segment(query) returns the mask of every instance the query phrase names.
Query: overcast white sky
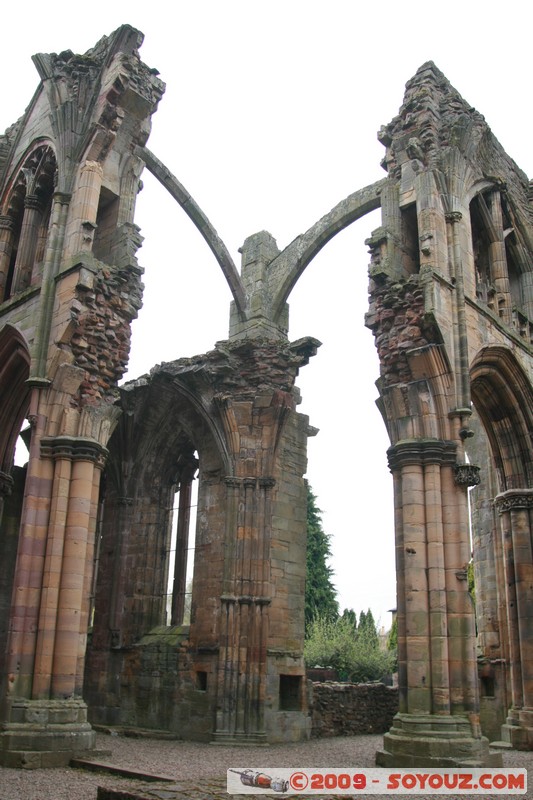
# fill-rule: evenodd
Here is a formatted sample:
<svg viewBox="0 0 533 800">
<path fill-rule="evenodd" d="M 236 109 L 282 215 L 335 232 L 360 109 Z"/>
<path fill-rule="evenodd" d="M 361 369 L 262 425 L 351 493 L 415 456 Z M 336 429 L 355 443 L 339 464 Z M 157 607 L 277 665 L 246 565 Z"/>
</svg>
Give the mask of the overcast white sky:
<svg viewBox="0 0 533 800">
<path fill-rule="evenodd" d="M 283 248 L 346 195 L 384 176 L 376 131 L 399 111 L 405 83 L 423 62 L 433 60 L 463 96 L 484 115 L 504 147 L 528 175 L 532 174 L 531 44 L 527 5 L 523 0 L 399 3 L 392 0 L 365 4 L 351 0 L 176 0 L 172 3 L 91 0 L 87 5 L 57 0 L 52 6 L 36 2 L 5 5 L 2 16 L 0 131 L 20 117 L 39 82 L 30 57 L 35 52 L 87 51 L 101 36 L 128 22 L 146 34 L 141 56 L 168 85 L 155 117 L 148 145 L 188 189 L 217 229 L 238 264 L 238 249 L 248 235 L 266 228 Z M 321 432 L 310 444 L 308 476 L 323 511 L 324 529 L 332 535 L 333 564 L 341 608 L 368 609 L 388 627 L 388 610 L 396 605 L 391 477 L 386 466 L 387 436 L 375 404 L 378 367 L 371 334 L 363 327 L 367 301 L 367 252 L 364 241 L 380 223 L 377 211 L 337 237 L 316 258 L 291 295 L 290 339 L 311 334 L 324 344 L 299 377 L 303 400 L 300 409 Z M 196 229 L 146 171 L 135 217 L 146 239 L 138 259 L 145 268 L 144 308 L 135 324 L 129 377 L 136 377 L 159 362 L 203 352 L 227 336 L 230 293 L 214 260 Z"/>
</svg>

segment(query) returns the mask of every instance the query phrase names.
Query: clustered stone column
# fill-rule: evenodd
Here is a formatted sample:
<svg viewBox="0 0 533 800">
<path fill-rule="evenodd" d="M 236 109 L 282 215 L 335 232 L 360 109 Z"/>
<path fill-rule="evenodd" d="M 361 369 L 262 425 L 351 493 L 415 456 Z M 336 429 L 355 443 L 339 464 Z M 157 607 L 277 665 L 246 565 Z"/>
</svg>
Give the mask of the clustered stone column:
<svg viewBox="0 0 533 800">
<path fill-rule="evenodd" d="M 83 673 L 93 562 L 95 526 L 100 478 L 107 450 L 98 442 L 85 437 L 67 436 L 44 437 L 39 435 L 39 417 L 32 440 L 21 535 L 14 585 L 14 598 L 8 666 L 9 690 L 7 720 L 0 745 L 5 752 L 5 764 L 51 766 L 66 763 L 74 751 L 93 748 L 95 735 L 87 721 L 87 708 L 82 699 Z M 31 731 L 19 724 L 31 722 Z"/>
<path fill-rule="evenodd" d="M 171 626 L 183 624 L 185 604 L 186 581 L 188 560 L 188 545 L 190 526 L 192 487 L 194 475 L 198 467 L 198 460 L 192 455 L 181 468 L 179 479 L 179 499 L 174 562 L 174 572 L 171 611 Z"/>
<path fill-rule="evenodd" d="M 37 195 L 27 194 L 24 200 L 24 213 L 13 277 L 13 292 L 19 292 L 30 285 L 38 241 L 38 235 L 42 212 L 42 204 L 40 199 Z"/>
<path fill-rule="evenodd" d="M 487 763 L 489 742 L 482 737 L 479 724 L 473 607 L 468 592 L 466 568 L 470 557 L 467 518 L 467 495 L 462 476 L 456 479 L 456 445 L 453 441 L 417 439 L 400 442 L 389 449 L 389 464 L 394 477 L 398 611 L 399 711 L 390 732 L 384 736 L 384 751 L 377 754 L 380 766 L 442 766 L 474 761 L 480 764 Z"/>
<path fill-rule="evenodd" d="M 15 222 L 10 216 L 0 216 L 0 302 L 5 299 L 6 284 L 8 279 L 15 233 Z"/>
<path fill-rule="evenodd" d="M 529 489 L 507 490 L 496 497 L 496 507 L 500 517 L 501 535 L 503 550 L 509 636 L 509 658 L 511 693 L 511 706 L 506 723 L 502 728 L 503 737 L 517 749 L 533 749 L 533 643 L 531 639 L 531 621 L 533 617 L 533 490 Z"/>
<path fill-rule="evenodd" d="M 270 494 L 276 482 L 271 478 L 242 478 L 230 477 L 226 479 L 227 493 L 226 540 L 228 545 L 225 558 L 224 593 L 221 598 L 222 604 L 218 677 L 218 699 L 215 731 L 213 741 L 219 743 L 240 741 L 266 743 L 264 712 L 268 631 L 268 615 L 264 610 L 271 605 L 269 520 L 267 514 L 270 504 Z"/>
</svg>

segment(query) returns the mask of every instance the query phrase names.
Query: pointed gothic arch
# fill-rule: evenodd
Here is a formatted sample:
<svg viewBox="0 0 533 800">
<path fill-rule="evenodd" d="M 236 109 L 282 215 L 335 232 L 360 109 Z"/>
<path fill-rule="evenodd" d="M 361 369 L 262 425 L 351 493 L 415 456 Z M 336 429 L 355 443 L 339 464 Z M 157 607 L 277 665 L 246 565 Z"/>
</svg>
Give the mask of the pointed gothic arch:
<svg viewBox="0 0 533 800">
<path fill-rule="evenodd" d="M 533 448 L 531 440 L 531 432 L 533 428 L 533 394 L 530 383 L 518 360 L 507 347 L 489 346 L 480 351 L 471 366 L 471 380 L 472 398 L 490 442 L 492 455 L 499 480 L 499 490 L 503 491 L 531 486 L 533 482 Z"/>
<path fill-rule="evenodd" d="M 57 165 L 54 151 L 49 142 L 38 139 L 32 144 L 15 169 L 4 193 L 0 230 L 0 288 L 2 292 L 1 299 L 6 300 L 41 281 L 52 208 L 53 197 L 57 176 Z"/>
<path fill-rule="evenodd" d="M 13 464 L 13 456 L 16 443 L 24 418 L 28 411 L 30 390 L 27 384 L 30 367 L 30 357 L 27 343 L 17 329 L 10 325 L 5 325 L 0 332 L 0 471 L 8 474 Z"/>
</svg>

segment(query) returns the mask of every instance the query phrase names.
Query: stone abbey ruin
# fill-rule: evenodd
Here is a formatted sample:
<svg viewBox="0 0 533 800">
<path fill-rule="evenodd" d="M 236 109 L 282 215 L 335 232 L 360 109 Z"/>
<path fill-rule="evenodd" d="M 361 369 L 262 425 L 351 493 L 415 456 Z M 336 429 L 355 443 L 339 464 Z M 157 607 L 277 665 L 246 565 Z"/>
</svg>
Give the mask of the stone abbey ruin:
<svg viewBox="0 0 533 800">
<path fill-rule="evenodd" d="M 319 345 L 313 338 L 288 342 L 288 296 L 308 264 L 334 235 L 368 212 L 381 208 L 382 224 L 370 234 L 368 326 L 373 332 L 381 366 L 378 403 L 390 438 L 388 460 L 394 481 L 399 634 L 399 711 L 377 757 L 383 766 L 490 765 L 488 741 L 502 740 L 519 749 L 533 748 L 533 192 L 526 176 L 503 150 L 481 115 L 464 101 L 433 63 L 425 63 L 408 83 L 399 115 L 380 130 L 386 176 L 350 195 L 280 253 L 270 233 L 253 234 L 244 242 L 240 272 L 207 217 L 168 169 L 146 147 L 152 117 L 165 86 L 137 54 L 143 35 L 125 25 L 81 56 L 69 52 L 33 56 L 41 81 L 24 115 L 0 139 L 0 763 L 9 766 L 54 766 L 94 747 L 94 725 L 163 729 L 185 738 L 218 743 L 294 742 L 309 737 L 309 699 L 303 659 L 306 508 L 304 480 L 309 419 L 298 412 L 295 379 Z M 160 180 L 204 236 L 232 291 L 229 336 L 207 354 L 159 365 L 147 376 L 119 387 L 128 359 L 131 323 L 141 305 L 140 233 L 134 222 L 135 201 L 144 167 Z M 190 625 L 183 624 L 189 507 L 192 483 L 198 483 L 195 565 Z M 179 497 L 175 564 L 168 564 L 174 496 Z M 476 614 L 468 591 L 467 568 L 471 555 L 471 516 L 476 586 Z M 26 467 L 14 466 L 14 448 L 21 431 L 30 451 Z M 170 615 L 166 607 L 168 570 L 175 572 Z"/>
</svg>

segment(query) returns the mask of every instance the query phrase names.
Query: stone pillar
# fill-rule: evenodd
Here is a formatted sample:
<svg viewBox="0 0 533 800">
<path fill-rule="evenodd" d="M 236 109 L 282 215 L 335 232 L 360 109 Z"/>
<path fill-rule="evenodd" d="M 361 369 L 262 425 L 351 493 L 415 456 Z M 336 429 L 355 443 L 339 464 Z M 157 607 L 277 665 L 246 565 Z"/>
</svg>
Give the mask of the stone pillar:
<svg viewBox="0 0 533 800">
<path fill-rule="evenodd" d="M 0 739 L 0 763 L 6 766 L 47 766 L 66 765 L 74 754 L 94 748 L 95 735 L 87 721 L 87 707 L 81 697 L 92 569 L 96 512 L 100 475 L 107 450 L 95 440 L 72 436 L 42 437 L 33 435 L 32 449 L 40 439 L 40 459 L 30 457 L 25 510 L 15 580 L 15 602 L 10 653 L 22 653 L 18 663 L 11 662 L 11 689 Z M 47 509 L 46 515 L 39 514 L 38 493 L 39 488 Z M 30 525 L 33 515 L 41 524 Z"/>
<path fill-rule="evenodd" d="M 1 566 L 0 579 L 0 697 L 5 694 L 6 688 L 5 684 L 7 640 L 9 629 L 11 602 L 18 543 L 21 511 L 26 473 L 26 468 L 14 466 L 10 475 L 0 470 L 0 562 Z"/>
<path fill-rule="evenodd" d="M 50 695 L 55 644 L 56 630 L 63 556 L 65 545 L 65 532 L 69 490 L 72 471 L 72 461 L 64 453 L 54 461 L 54 472 L 50 513 L 50 523 L 47 541 L 38 628 L 33 683 L 33 697 L 37 699 L 47 699 Z"/>
<path fill-rule="evenodd" d="M 525 314 L 529 320 L 533 320 L 533 272 L 522 272 L 520 275 L 520 282 L 521 292 L 523 300 L 522 307 Z"/>
<path fill-rule="evenodd" d="M 269 559 L 269 526 L 266 522 L 265 513 L 269 507 L 269 496 L 275 483 L 274 479 L 238 478 L 226 478 L 227 493 L 226 540 L 224 586 L 225 591 L 221 598 L 221 621 L 219 662 L 218 666 L 216 724 L 213 742 L 217 744 L 234 743 L 266 743 L 264 712 L 268 631 L 268 607 L 272 599 L 262 593 L 269 585 L 266 563 Z"/>
<path fill-rule="evenodd" d="M 533 554 L 532 547 L 533 525 L 533 489 L 517 489 L 506 491 L 496 497 L 495 504 L 500 517 L 501 535 L 503 546 L 509 639 L 509 651 L 511 686 L 511 707 L 506 723 L 502 728 L 502 738 L 517 749 L 533 750 L 533 639 L 531 625 L 533 614 Z"/>
<path fill-rule="evenodd" d="M 0 303 L 5 299 L 6 284 L 8 279 L 14 241 L 15 231 L 15 222 L 10 216 L 0 216 Z"/>
<path fill-rule="evenodd" d="M 88 550 L 93 543 L 88 541 L 91 530 L 90 520 L 95 463 L 85 454 L 79 455 L 72 465 L 72 471 L 66 516 L 64 544 L 61 570 L 52 675 L 51 694 L 53 698 L 64 699 L 74 695 L 81 696 L 82 685 L 78 684 L 78 652 L 80 637 L 85 638 L 86 632 L 81 626 L 86 616 L 83 612 L 85 599 L 84 595 L 86 566 Z"/>
<path fill-rule="evenodd" d="M 511 324 L 512 308 L 511 295 L 506 253 L 502 210 L 500 193 L 495 191 L 490 196 L 491 202 L 490 213 L 494 232 L 494 236 L 489 246 L 489 255 L 492 281 L 496 290 L 497 312 L 500 318 L 507 324 Z"/>
<path fill-rule="evenodd" d="M 192 477 L 180 481 L 178 514 L 174 564 L 174 572 L 172 598 L 171 621 L 172 626 L 183 624 L 188 556 L 188 543 L 190 527 L 190 519 L 192 484 Z"/>
<path fill-rule="evenodd" d="M 497 492 L 497 477 L 490 455 L 487 436 L 475 413 L 470 422 L 470 426 L 476 435 L 468 440 L 467 450 L 470 461 L 484 465 L 481 483 L 470 493 L 473 550 L 478 657 L 478 671 L 480 678 L 480 716 L 483 733 L 492 741 L 501 740 L 501 727 L 505 721 L 510 704 L 507 689 L 508 648 L 507 621 L 502 546 L 498 514 L 493 500 Z"/>
<path fill-rule="evenodd" d="M 17 560 L 14 578 L 7 666 L 9 693 L 11 697 L 31 697 L 35 659 L 37 633 L 39 625 L 39 610 L 44 570 L 54 471 L 52 460 L 41 458 L 40 443 L 46 421 L 44 415 L 31 413 L 32 431 L 18 546 Z M 40 392 L 35 388 L 30 411 L 32 412 L 37 402 L 35 398 Z"/>
<path fill-rule="evenodd" d="M 35 195 L 27 194 L 24 201 L 24 213 L 14 271 L 12 293 L 20 292 L 30 285 L 38 240 L 38 236 L 42 212 L 42 206 L 40 198 Z"/>
<path fill-rule="evenodd" d="M 398 591 L 398 638 L 400 709 L 392 728 L 384 738 L 384 750 L 376 755 L 379 766 L 458 766 L 464 763 L 484 765 L 489 763 L 488 739 L 482 738 L 479 725 L 473 608 L 468 593 L 466 569 L 470 553 L 466 486 L 460 476 L 456 481 L 456 443 L 451 441 L 421 439 L 402 441 L 389 449 L 389 463 L 394 476 L 396 541 Z"/>
</svg>

